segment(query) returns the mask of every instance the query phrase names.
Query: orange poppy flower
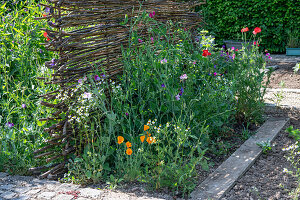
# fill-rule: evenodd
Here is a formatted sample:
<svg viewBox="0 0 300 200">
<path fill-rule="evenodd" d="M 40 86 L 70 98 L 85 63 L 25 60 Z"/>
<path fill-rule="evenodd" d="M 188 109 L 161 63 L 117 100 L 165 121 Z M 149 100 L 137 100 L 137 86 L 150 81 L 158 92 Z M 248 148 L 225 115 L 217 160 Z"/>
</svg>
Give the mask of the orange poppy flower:
<svg viewBox="0 0 300 200">
<path fill-rule="evenodd" d="M 144 125 L 144 131 L 148 130 L 150 127 L 148 125 Z"/>
<path fill-rule="evenodd" d="M 141 136 L 140 139 L 142 143 L 144 142 L 145 138 L 145 136 Z"/>
<path fill-rule="evenodd" d="M 131 148 L 128 148 L 126 151 L 127 156 L 128 155 L 131 155 L 133 152 Z"/>
<path fill-rule="evenodd" d="M 151 134 L 147 132 L 147 137 L 150 137 L 151 135 Z"/>
<path fill-rule="evenodd" d="M 127 148 L 133 147 L 132 146 L 132 145 L 129 141 L 127 142 L 126 143 Z"/>
<path fill-rule="evenodd" d="M 123 143 L 124 139 L 122 136 L 118 136 L 117 138 L 118 142 L 117 140 L 118 144 L 119 144 Z"/>
<path fill-rule="evenodd" d="M 157 142 L 155 141 L 157 140 L 153 137 L 147 137 L 146 141 L 150 144 Z"/>
</svg>

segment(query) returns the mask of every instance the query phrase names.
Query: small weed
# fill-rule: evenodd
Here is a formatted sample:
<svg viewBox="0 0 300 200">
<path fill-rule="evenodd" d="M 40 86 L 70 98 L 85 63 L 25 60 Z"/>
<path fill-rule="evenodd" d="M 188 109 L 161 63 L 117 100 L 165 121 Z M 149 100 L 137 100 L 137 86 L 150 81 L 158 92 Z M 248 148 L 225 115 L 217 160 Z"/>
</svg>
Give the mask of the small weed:
<svg viewBox="0 0 300 200">
<path fill-rule="evenodd" d="M 280 88 L 281 86 L 281 90 L 273 94 L 274 96 L 273 102 L 275 103 L 277 107 L 279 107 L 281 102 L 282 102 L 282 101 L 284 97 L 283 93 L 283 89 L 282 88 L 284 88 L 285 84 L 284 81 L 281 81 L 279 84 Z"/>
<path fill-rule="evenodd" d="M 268 142 L 263 142 L 257 143 L 258 146 L 262 148 L 263 154 L 267 154 L 268 152 L 272 150 L 272 146 L 274 145 L 271 145 L 270 141 L 266 141 Z"/>
</svg>

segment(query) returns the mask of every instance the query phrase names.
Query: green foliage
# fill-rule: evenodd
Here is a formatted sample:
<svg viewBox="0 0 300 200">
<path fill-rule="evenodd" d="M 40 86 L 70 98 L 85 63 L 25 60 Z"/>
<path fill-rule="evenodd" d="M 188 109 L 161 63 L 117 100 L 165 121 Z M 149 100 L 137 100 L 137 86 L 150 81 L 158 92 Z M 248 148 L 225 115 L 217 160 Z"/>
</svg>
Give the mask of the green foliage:
<svg viewBox="0 0 300 200">
<path fill-rule="evenodd" d="M 238 121 L 242 123 L 252 122 L 256 123 L 261 120 L 262 94 L 261 90 L 265 64 L 256 46 L 250 49 L 243 48 L 238 51 L 215 48 L 211 43 L 211 38 L 205 38 L 206 31 L 199 31 L 201 37 L 199 43 L 194 43 L 190 32 L 180 25 L 169 22 L 162 24 L 149 17 L 146 12 L 135 19 L 131 25 L 129 47 L 122 50 L 123 73 L 115 80 L 111 80 L 104 72 L 95 70 L 95 74 L 88 74 L 80 80 L 72 94 L 60 94 L 60 98 L 70 95 L 77 97 L 76 101 L 65 102 L 70 108 L 69 119 L 74 129 L 74 139 L 69 144 L 79 150 L 70 158 L 69 171 L 63 180 L 79 183 L 95 183 L 101 181 L 107 181 L 112 188 L 122 181 L 137 181 L 150 183 L 156 189 L 167 187 L 174 191 L 181 191 L 185 194 L 190 192 L 195 188 L 196 166 L 198 165 L 207 170 L 209 165 L 205 156 L 206 151 L 216 146 L 215 154 L 225 154 L 231 145 L 218 139 L 225 126 Z M 54 89 L 47 85 L 35 81 L 37 76 L 49 76 L 50 72 L 43 67 L 44 62 L 51 59 L 54 55 L 46 52 L 40 45 L 45 39 L 39 29 L 45 26 L 45 22 L 34 21 L 33 16 L 41 15 L 42 11 L 32 0 L 8 11 L 6 6 L 1 7 L 4 18 L 0 23 L 0 43 L 1 47 L 0 78 L 0 115 L 0 169 L 13 173 L 26 174 L 27 168 L 38 165 L 39 161 L 33 159 L 32 152 L 49 137 L 43 132 L 41 127 L 52 125 L 37 120 L 41 117 L 49 117 L 51 110 L 38 106 L 38 96 Z M 150 34 L 142 38 L 137 30 L 138 24 L 143 24 Z M 66 118 L 66 113 L 61 113 L 59 117 Z M 118 136 L 122 136 L 124 141 L 118 141 Z M 122 24 L 129 23 L 126 17 Z M 206 57 L 204 50 L 208 50 Z"/>
<path fill-rule="evenodd" d="M 288 152 L 285 157 L 290 163 L 294 170 L 289 170 L 285 168 L 284 168 L 283 172 L 289 174 L 298 179 L 298 183 L 297 188 L 296 188 L 289 193 L 293 196 L 293 199 L 299 199 L 300 193 L 300 170 L 299 166 L 300 162 L 299 156 L 300 152 L 299 144 L 300 136 L 300 131 L 299 129 L 295 129 L 293 126 L 289 126 L 285 131 L 292 137 L 296 140 L 295 143 L 289 146 L 282 149 L 284 151 L 288 151 Z"/>
<path fill-rule="evenodd" d="M 211 43 L 211 38 L 206 38 L 207 31 L 199 31 L 202 36 L 197 44 L 192 41 L 191 33 L 179 24 L 175 24 L 169 21 L 165 24 L 160 23 L 149 17 L 146 12 L 137 17 L 131 27 L 129 47 L 122 49 L 123 74 L 115 80 L 111 80 L 101 70 L 80 79 L 74 92 L 79 96 L 75 104 L 70 102 L 70 113 L 72 122 L 78 122 L 74 129 L 79 130 L 77 138 L 71 145 L 77 146 L 79 150 L 74 156 L 69 165 L 69 172 L 63 180 L 84 183 L 95 182 L 102 180 L 110 183 L 111 187 L 122 181 L 137 181 L 150 183 L 156 189 L 167 187 L 173 191 L 182 191 L 187 194 L 195 188 L 196 166 L 198 165 L 207 170 L 209 165 L 205 156 L 206 151 L 210 150 L 215 146 L 214 154 L 227 154 L 231 144 L 218 140 L 225 126 L 236 121 L 235 116 L 241 123 L 248 122 L 256 123 L 261 120 L 262 98 L 261 90 L 265 64 L 264 60 L 257 47 L 249 49 L 244 48 L 238 51 L 215 48 Z M 136 28 L 139 24 L 143 24 L 149 32 L 148 36 L 142 38 Z M 212 54 L 203 56 L 205 48 Z M 168 33 L 172 30 L 173 34 Z"/>
<path fill-rule="evenodd" d="M 6 171 L 10 173 L 26 174 L 29 167 L 38 165 L 40 161 L 33 159 L 32 152 L 48 137 L 42 131 L 41 127 L 37 126 L 37 119 L 49 115 L 49 110 L 42 108 L 38 105 L 38 95 L 50 91 L 50 87 L 36 80 L 36 76 L 48 76 L 49 71 L 43 66 L 44 62 L 51 59 L 52 53 L 47 52 L 41 44 L 44 40 L 40 28 L 45 28 L 46 22 L 37 21 L 32 18 L 42 15 L 43 10 L 32 1 L 19 1 L 17 6 L 6 0 L 6 4 L 1 4 L 0 11 L 0 55 L 1 53 L 0 62 L 0 171 Z M 8 123 L 15 124 L 9 128 Z"/>
<path fill-rule="evenodd" d="M 224 39 L 240 39 L 236 33 L 240 33 L 241 29 L 248 26 L 250 31 L 246 34 L 252 34 L 252 30 L 256 27 L 260 27 L 263 31 L 260 33 L 262 41 L 260 45 L 261 48 L 270 50 L 270 52 L 285 52 L 288 38 L 286 31 L 300 27 L 300 16 L 299 14 L 300 2 L 295 0 L 263 0 L 265 1 L 257 0 L 208 0 L 206 4 L 199 8 L 204 11 L 205 20 L 207 24 L 207 28 L 217 39 L 217 43 L 222 44 Z"/>
<path fill-rule="evenodd" d="M 289 132 L 289 135 L 295 139 L 297 141 L 299 141 L 300 139 L 300 133 L 299 129 L 294 129 L 293 126 L 291 126 L 287 128 L 286 131 L 288 134 Z"/>
</svg>

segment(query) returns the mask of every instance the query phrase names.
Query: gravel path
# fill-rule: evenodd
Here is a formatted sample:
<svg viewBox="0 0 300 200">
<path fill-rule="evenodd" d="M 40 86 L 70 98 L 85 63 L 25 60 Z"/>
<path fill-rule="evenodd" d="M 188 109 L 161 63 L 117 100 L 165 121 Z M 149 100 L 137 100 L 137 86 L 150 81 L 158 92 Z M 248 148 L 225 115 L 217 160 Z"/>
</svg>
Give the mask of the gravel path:
<svg viewBox="0 0 300 200">
<path fill-rule="evenodd" d="M 144 188 L 138 187 L 132 188 L 131 191 L 124 192 L 120 191 L 114 191 L 107 189 L 100 190 L 95 187 L 83 187 L 79 185 L 72 184 L 66 183 L 61 183 L 56 181 L 44 180 L 37 179 L 33 177 L 27 176 L 10 176 L 6 173 L 0 173 L 0 200 L 4 199 L 27 200 L 42 200 L 46 199 L 57 200 L 69 200 L 73 199 L 82 200 L 90 200 L 94 199 L 109 200 L 153 200 L 172 199 L 171 197 L 166 195 L 152 194 L 145 192 Z"/>
<path fill-rule="evenodd" d="M 271 56 L 272 58 L 272 62 L 282 62 L 293 63 L 300 62 L 300 56 L 287 56 L 284 54 L 272 54 Z"/>
</svg>

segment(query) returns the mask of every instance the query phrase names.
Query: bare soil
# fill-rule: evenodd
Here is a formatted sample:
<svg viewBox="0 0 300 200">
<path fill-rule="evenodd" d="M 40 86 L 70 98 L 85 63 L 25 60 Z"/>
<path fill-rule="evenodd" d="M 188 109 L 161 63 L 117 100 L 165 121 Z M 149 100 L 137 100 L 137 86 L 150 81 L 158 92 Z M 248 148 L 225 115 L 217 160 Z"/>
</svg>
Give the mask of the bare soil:
<svg viewBox="0 0 300 200">
<path fill-rule="evenodd" d="M 272 74 L 270 78 L 270 84 L 266 87 L 271 88 L 281 88 L 280 84 L 282 80 L 284 83 L 284 84 L 283 88 L 298 89 L 300 89 L 300 73 L 294 73 L 293 68 L 294 66 L 295 68 L 296 63 L 280 62 L 273 62 L 267 65 L 272 66 L 278 65 L 280 67 L 279 68 L 275 70 Z M 266 82 L 266 77 L 265 80 Z"/>
<path fill-rule="evenodd" d="M 296 178 L 283 172 L 284 168 L 295 171 L 292 167 L 289 161 L 284 157 L 288 155 L 288 151 L 282 151 L 283 148 L 287 147 L 295 142 L 293 138 L 289 137 L 284 128 L 279 134 L 275 141 L 274 140 L 272 151 L 266 154 L 262 154 L 250 169 L 246 172 L 244 176 L 238 180 L 236 184 L 225 196 L 223 200 L 247 200 L 251 199 L 255 200 L 266 199 L 271 200 L 288 199 L 292 199 L 290 192 L 296 188 L 298 184 Z M 289 116 L 291 119 L 290 124 L 295 128 L 300 129 L 300 110 L 292 112 L 290 111 L 283 113 L 278 114 L 281 116 Z"/>
</svg>

